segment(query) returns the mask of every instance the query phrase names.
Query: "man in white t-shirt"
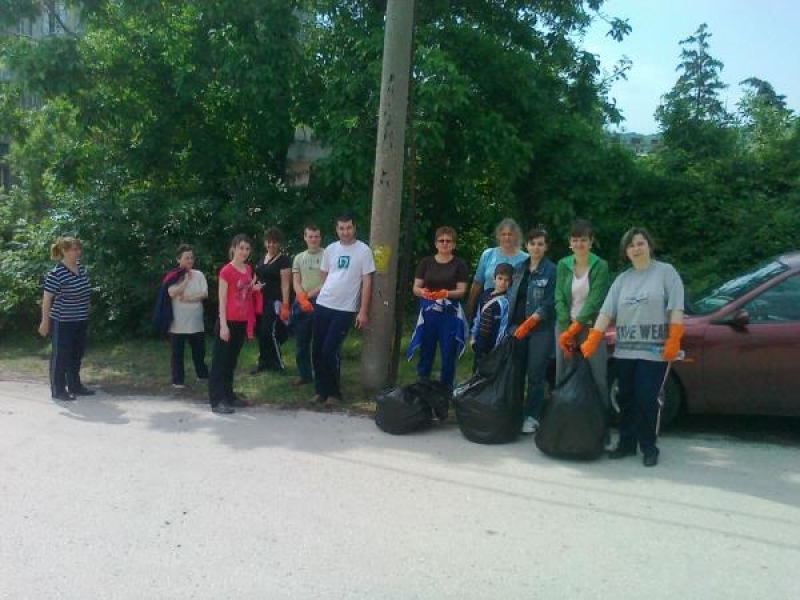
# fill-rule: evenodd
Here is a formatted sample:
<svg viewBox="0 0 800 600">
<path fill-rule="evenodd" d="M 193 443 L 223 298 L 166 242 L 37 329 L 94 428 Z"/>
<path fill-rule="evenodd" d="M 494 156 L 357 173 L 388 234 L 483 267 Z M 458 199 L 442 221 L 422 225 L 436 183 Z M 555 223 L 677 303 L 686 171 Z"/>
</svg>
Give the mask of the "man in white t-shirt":
<svg viewBox="0 0 800 600">
<path fill-rule="evenodd" d="M 312 348 L 312 359 L 315 377 L 315 402 L 333 405 L 341 398 L 340 377 L 341 345 L 354 321 L 356 328 L 363 328 L 368 322 L 368 312 L 372 286 L 372 278 L 375 268 L 372 252 L 368 245 L 356 239 L 356 231 L 352 216 L 344 215 L 336 218 L 336 232 L 340 240 L 329 245 L 324 251 L 320 267 L 321 285 L 316 304 Z"/>
</svg>

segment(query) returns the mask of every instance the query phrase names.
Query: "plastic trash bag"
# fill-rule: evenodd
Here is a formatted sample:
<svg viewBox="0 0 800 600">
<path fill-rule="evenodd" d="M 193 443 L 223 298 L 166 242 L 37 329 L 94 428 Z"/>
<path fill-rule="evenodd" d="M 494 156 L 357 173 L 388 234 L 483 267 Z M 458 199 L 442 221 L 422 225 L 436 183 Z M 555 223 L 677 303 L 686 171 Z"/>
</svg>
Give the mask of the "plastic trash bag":
<svg viewBox="0 0 800 600">
<path fill-rule="evenodd" d="M 470 441 L 485 444 L 497 444 L 510 442 L 516 439 L 520 430 L 523 416 L 521 374 L 515 355 L 517 340 L 511 336 L 505 339 L 480 362 L 478 369 L 479 374 L 457 387 L 453 393 L 453 398 L 456 414 L 461 432 Z"/>
<path fill-rule="evenodd" d="M 442 421 L 447 418 L 451 394 L 448 388 L 439 382 L 433 381 L 420 381 L 392 389 L 379 395 L 376 399 L 375 423 L 384 432 L 397 435 L 405 434 L 422 429 L 430 425 L 434 414 Z"/>
<path fill-rule="evenodd" d="M 564 379 L 555 388 L 552 392 L 550 401 L 544 405 L 540 421 L 540 425 L 535 437 L 536 446 L 545 454 L 561 458 L 592 460 L 597 458 L 604 452 L 604 438 L 607 427 L 607 412 L 591 372 L 589 362 L 577 351 L 571 361 L 571 368 Z"/>
<path fill-rule="evenodd" d="M 447 386 L 438 381 L 421 381 L 409 386 L 409 393 L 415 393 L 420 395 L 423 399 L 429 403 L 435 416 L 441 421 L 445 421 L 447 418 L 452 397 L 452 393 Z"/>
</svg>

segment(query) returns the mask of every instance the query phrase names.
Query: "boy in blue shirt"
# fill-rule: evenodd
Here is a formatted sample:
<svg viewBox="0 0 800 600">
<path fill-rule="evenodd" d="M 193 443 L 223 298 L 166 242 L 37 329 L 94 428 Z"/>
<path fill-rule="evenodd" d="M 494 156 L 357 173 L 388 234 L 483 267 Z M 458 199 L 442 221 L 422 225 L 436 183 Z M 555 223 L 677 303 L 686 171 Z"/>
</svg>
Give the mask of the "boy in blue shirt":
<svg viewBox="0 0 800 600">
<path fill-rule="evenodd" d="M 494 348 L 502 338 L 507 328 L 509 316 L 508 312 L 509 304 L 507 293 L 512 283 L 513 267 L 507 263 L 500 263 L 495 267 L 494 276 L 494 289 L 488 289 L 482 294 L 471 331 L 474 360 L 473 371 L 477 370 L 478 362 Z"/>
</svg>

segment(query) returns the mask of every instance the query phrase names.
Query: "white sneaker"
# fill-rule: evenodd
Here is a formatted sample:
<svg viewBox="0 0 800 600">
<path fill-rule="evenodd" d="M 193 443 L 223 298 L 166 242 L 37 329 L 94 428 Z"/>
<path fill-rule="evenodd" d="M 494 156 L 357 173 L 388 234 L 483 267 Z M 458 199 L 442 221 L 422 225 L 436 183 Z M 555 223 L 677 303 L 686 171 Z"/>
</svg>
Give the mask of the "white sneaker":
<svg viewBox="0 0 800 600">
<path fill-rule="evenodd" d="M 616 448 L 617 444 L 612 438 L 610 430 L 607 430 L 604 436 L 604 450 L 608 452 Z"/>
<path fill-rule="evenodd" d="M 186 386 L 183 384 L 172 384 L 172 387 L 176 389 L 184 389 Z"/>
<path fill-rule="evenodd" d="M 527 417 L 524 422 L 521 431 L 525 434 L 532 434 L 536 433 L 539 427 L 539 422 L 535 418 L 531 417 Z"/>
</svg>

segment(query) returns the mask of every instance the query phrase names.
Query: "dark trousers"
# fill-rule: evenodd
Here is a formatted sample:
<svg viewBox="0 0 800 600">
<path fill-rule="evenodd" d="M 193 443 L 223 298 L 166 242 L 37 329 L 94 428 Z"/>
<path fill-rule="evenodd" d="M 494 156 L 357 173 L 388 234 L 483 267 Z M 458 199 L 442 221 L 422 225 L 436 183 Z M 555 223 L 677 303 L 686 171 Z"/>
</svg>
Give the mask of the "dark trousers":
<svg viewBox="0 0 800 600">
<path fill-rule="evenodd" d="M 294 316 L 293 328 L 295 336 L 296 349 L 295 352 L 295 359 L 298 371 L 299 377 L 310 382 L 313 378 L 311 351 L 314 323 L 314 312 L 305 313 L 298 310 Z"/>
<path fill-rule="evenodd" d="M 340 311 L 317 305 L 315 312 L 312 348 L 312 359 L 315 376 L 315 389 L 317 394 L 324 398 L 330 397 L 341 398 L 340 379 L 341 348 L 344 340 L 353 322 L 355 314 L 351 312 Z"/>
<path fill-rule="evenodd" d="M 284 370 L 284 365 L 281 353 L 281 345 L 286 338 L 285 326 L 274 312 L 271 301 L 265 301 L 264 312 L 258 319 L 257 330 L 259 349 L 258 367 L 263 369 L 276 370 Z"/>
<path fill-rule="evenodd" d="M 455 326 L 459 326 L 459 321 L 450 314 L 428 310 L 423 313 L 422 335 L 419 359 L 417 366 L 417 376 L 426 378 L 430 376 L 438 344 L 441 353 L 440 362 L 440 382 L 452 390 L 454 381 L 458 348 L 455 336 Z"/>
<path fill-rule="evenodd" d="M 535 329 L 518 344 L 518 360 L 523 376 L 519 378 L 521 382 L 527 380 L 527 384 L 525 392 L 524 417 L 532 417 L 538 420 L 543 402 L 546 382 L 547 369 L 550 359 L 554 356 L 555 344 L 555 337 L 553 328 L 545 322 Z"/>
<path fill-rule="evenodd" d="M 227 321 L 230 333 L 230 339 L 226 342 L 219 337 L 219 323 L 215 327 L 215 337 L 212 355 L 211 369 L 209 375 L 209 399 L 212 407 L 223 401 L 229 401 L 234 398 L 233 381 L 239 354 L 246 338 L 246 322 L 240 321 Z"/>
<path fill-rule="evenodd" d="M 667 362 L 636 359 L 616 359 L 615 364 L 617 371 L 619 388 L 618 393 L 618 400 L 620 411 L 620 447 L 635 449 L 637 442 L 644 455 L 656 451 L 656 427 L 658 412 L 658 395 L 666 372 Z"/>
<path fill-rule="evenodd" d="M 80 369 L 85 350 L 88 321 L 81 321 L 63 322 L 50 319 L 50 329 L 52 341 L 52 349 L 50 361 L 50 376 L 51 392 L 53 396 L 63 393 L 67 390 L 74 392 L 82 387 L 80 376 Z"/>
<path fill-rule="evenodd" d="M 191 349 L 192 358 L 196 374 L 199 379 L 204 379 L 208 377 L 208 369 L 205 363 L 205 332 L 199 332 L 190 334 L 184 334 L 170 333 L 172 383 L 178 385 L 183 385 L 185 380 L 184 361 L 184 354 L 185 342 L 188 341 Z"/>
</svg>

